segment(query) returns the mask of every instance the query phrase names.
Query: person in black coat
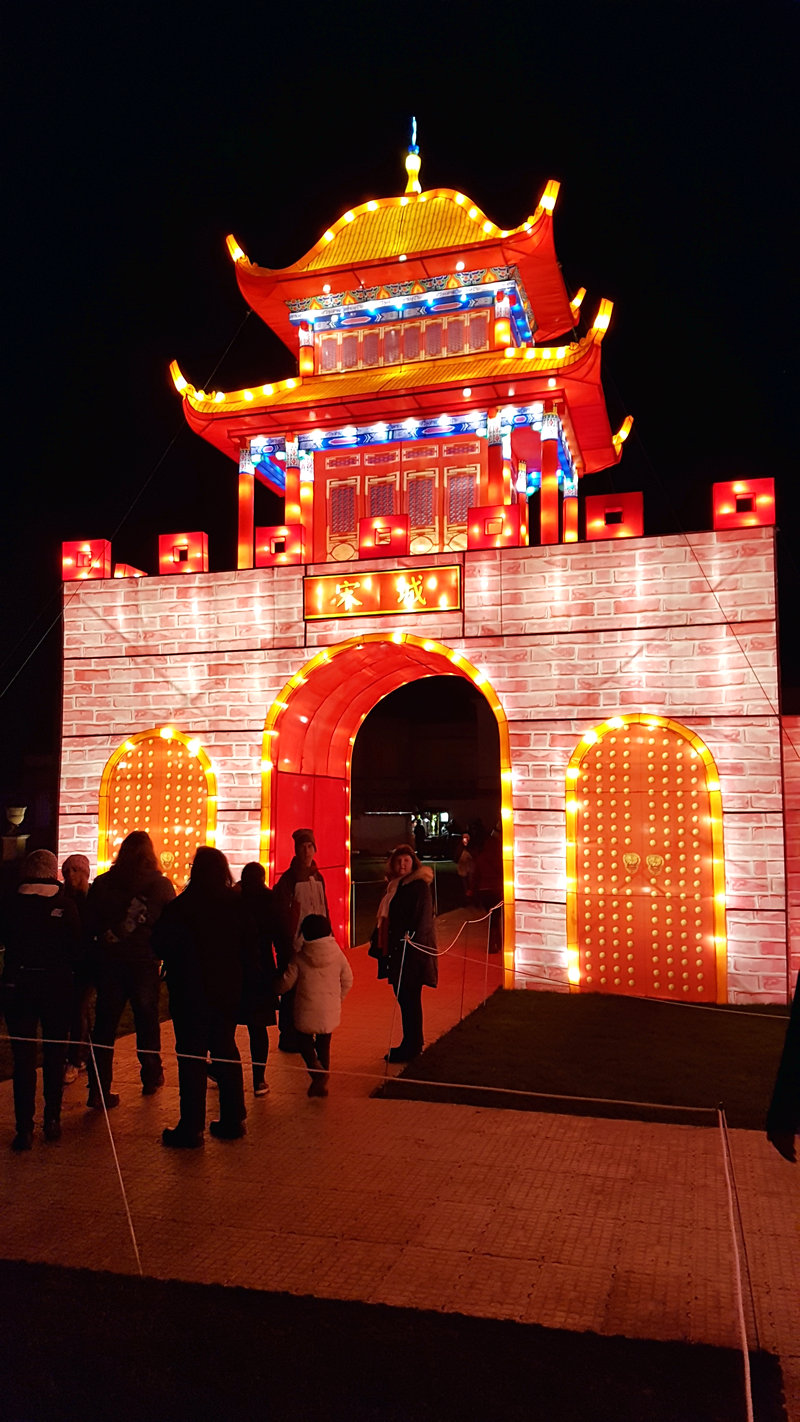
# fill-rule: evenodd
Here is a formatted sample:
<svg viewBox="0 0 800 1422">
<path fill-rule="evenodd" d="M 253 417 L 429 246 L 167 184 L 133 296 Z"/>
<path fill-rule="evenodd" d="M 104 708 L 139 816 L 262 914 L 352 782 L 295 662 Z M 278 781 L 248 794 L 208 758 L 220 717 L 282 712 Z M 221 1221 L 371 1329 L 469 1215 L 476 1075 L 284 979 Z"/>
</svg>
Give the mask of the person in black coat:
<svg viewBox="0 0 800 1422">
<path fill-rule="evenodd" d="M 162 1132 L 163 1145 L 175 1148 L 191 1148 L 203 1145 L 206 1113 L 207 1055 L 211 1055 L 211 1069 L 219 1088 L 219 1119 L 210 1123 L 211 1134 L 220 1139 L 236 1139 L 246 1134 L 242 1064 L 234 1035 L 242 1001 L 257 976 L 256 930 L 243 905 L 241 895 L 234 892 L 227 860 L 219 850 L 203 846 L 196 851 L 187 888 L 164 910 L 154 933 L 154 945 L 165 965 L 178 1059 L 180 1118 L 177 1125 Z"/>
<path fill-rule="evenodd" d="M 86 856 L 77 853 L 67 856 L 61 868 L 65 895 L 74 902 L 81 928 L 82 951 L 75 965 L 73 999 L 67 1055 L 64 1074 L 64 1084 L 70 1084 L 76 1080 L 80 1071 L 86 1071 L 88 1056 L 88 1044 L 95 991 L 87 933 L 87 911 L 90 876 L 90 862 Z"/>
<path fill-rule="evenodd" d="M 89 1060 L 89 1093 L 87 1105 L 92 1109 L 111 1108 L 119 1105 L 119 1096 L 111 1091 L 114 1043 L 120 1019 L 127 1002 L 131 1003 L 135 1024 L 143 1095 L 153 1095 L 165 1082 L 160 1054 L 159 965 L 151 944 L 152 932 L 164 905 L 176 897 L 171 882 L 160 871 L 151 838 L 145 831 L 134 831 L 123 840 L 113 868 L 96 878 L 89 891 L 86 912 L 97 990 L 95 1025 L 91 1037 L 94 1051 Z"/>
<path fill-rule="evenodd" d="M 247 1025 L 250 1045 L 254 1095 L 261 1098 L 270 1092 L 265 1077 L 269 1048 L 268 1027 L 275 1025 L 277 998 L 274 988 L 278 975 L 286 969 L 291 957 L 291 941 L 274 891 L 267 887 L 265 869 L 259 862 L 244 865 L 238 889 L 244 910 L 255 925 L 257 936 L 258 970 L 256 981 L 246 986 L 239 1019 Z"/>
<path fill-rule="evenodd" d="M 51 852 L 39 849 L 26 856 L 18 889 L 0 904 L 0 940 L 5 948 L 2 997 L 13 1053 L 13 1086 L 16 1132 L 11 1148 L 19 1152 L 32 1147 L 36 1089 L 37 1032 L 41 1023 L 43 1047 L 44 1136 L 49 1141 L 59 1140 L 63 1079 L 73 991 L 73 965 L 80 951 L 80 927 L 77 912 L 58 880 L 57 860 Z"/>
<path fill-rule="evenodd" d="M 391 853 L 387 871 L 388 885 L 380 906 L 369 952 L 378 959 L 378 977 L 387 977 L 393 988 L 401 1011 L 403 1037 L 400 1045 L 390 1049 L 385 1060 L 392 1062 L 407 1062 L 424 1050 L 422 988 L 426 985 L 434 987 L 438 985 L 438 963 L 436 952 L 433 904 L 430 886 L 433 878 L 433 870 L 421 864 L 410 844 L 401 844 Z M 415 943 L 406 942 L 407 934 Z"/>
<path fill-rule="evenodd" d="M 769 1141 L 780 1154 L 791 1163 L 797 1163 L 796 1138 L 800 1130 L 800 973 L 797 981 L 780 1064 L 767 1117 L 766 1130 Z"/>
</svg>

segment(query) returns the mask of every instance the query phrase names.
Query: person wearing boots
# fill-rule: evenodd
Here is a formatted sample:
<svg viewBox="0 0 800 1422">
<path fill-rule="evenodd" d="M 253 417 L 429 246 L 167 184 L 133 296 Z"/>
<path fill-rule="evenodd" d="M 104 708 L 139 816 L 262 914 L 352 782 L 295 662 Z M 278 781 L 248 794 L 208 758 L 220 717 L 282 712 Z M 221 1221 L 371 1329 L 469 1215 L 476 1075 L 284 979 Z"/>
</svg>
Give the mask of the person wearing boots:
<svg viewBox="0 0 800 1422">
<path fill-rule="evenodd" d="M 390 855 L 387 870 L 387 887 L 379 908 L 376 926 L 371 939 L 369 954 L 378 959 L 378 977 L 388 977 L 401 1010 L 403 1037 L 399 1046 L 391 1048 L 385 1057 L 388 1062 L 407 1062 L 422 1052 L 424 1044 L 423 1031 L 422 990 L 424 985 L 437 987 L 438 977 L 433 906 L 430 886 L 434 870 L 422 865 L 410 844 L 400 844 Z M 407 942 L 406 935 L 415 942 Z"/>
<path fill-rule="evenodd" d="M 332 934 L 330 920 L 325 916 L 312 914 L 305 917 L 301 925 L 301 945 L 276 985 L 279 992 L 295 991 L 294 1024 L 298 1035 L 299 1049 L 311 1077 L 308 1097 L 327 1097 L 330 1068 L 331 1036 L 341 1019 L 341 1003 L 353 984 L 353 974 L 347 959 Z"/>
<path fill-rule="evenodd" d="M 90 878 L 90 862 L 84 854 L 71 854 L 62 863 L 62 874 L 65 894 L 73 901 L 80 921 L 82 941 L 82 951 L 75 966 L 73 999 L 69 1035 L 70 1039 L 64 1071 L 64 1084 L 70 1084 L 77 1080 L 79 1073 L 86 1070 L 92 1004 L 95 988 L 86 934 L 88 894 Z"/>
<path fill-rule="evenodd" d="M 56 856 L 47 850 L 37 850 L 25 857 L 19 888 L 0 905 L 0 940 L 6 948 L 1 995 L 13 1053 L 13 1089 L 16 1131 L 11 1148 L 17 1152 L 30 1150 L 33 1138 L 37 1067 L 37 1033 L 41 1023 L 43 1072 L 44 1116 L 43 1132 L 46 1140 L 57 1141 L 61 1135 L 60 1123 L 64 1067 L 73 991 L 73 964 L 80 950 L 80 927 L 76 909 L 59 882 Z"/>
<path fill-rule="evenodd" d="M 316 844 L 314 830 L 302 828 L 293 831 L 294 853 L 290 866 L 281 876 L 275 888 L 276 899 L 295 953 L 302 945 L 301 924 L 307 915 L 314 914 L 330 918 L 324 880 L 315 862 Z M 286 1052 L 300 1051 L 293 1023 L 294 994 L 290 992 L 282 996 L 279 1011 L 279 1050 Z"/>
<path fill-rule="evenodd" d="M 256 928 L 243 903 L 242 895 L 234 892 L 228 863 L 221 851 L 203 845 L 196 851 L 187 888 L 165 909 L 154 932 L 154 944 L 165 965 L 178 1062 L 180 1118 L 176 1126 L 162 1131 L 162 1143 L 169 1148 L 195 1148 L 203 1145 L 206 1119 L 207 1057 L 210 1053 L 213 1077 L 219 1087 L 219 1119 L 210 1123 L 210 1133 L 218 1139 L 235 1140 L 245 1135 L 245 1111 L 242 1068 L 235 1035 L 238 1010 L 249 983 L 257 971 Z"/>
<path fill-rule="evenodd" d="M 160 1046 L 159 991 L 159 964 L 151 945 L 152 932 L 165 904 L 176 897 L 172 883 L 161 873 L 151 838 L 145 831 L 133 831 L 123 840 L 113 867 L 96 878 L 88 894 L 87 913 L 97 984 L 96 1022 L 91 1038 L 94 1051 L 89 1063 L 89 1094 L 87 1104 L 90 1109 L 111 1109 L 119 1104 L 119 1096 L 111 1091 L 114 1045 L 118 1025 L 126 1003 L 130 1001 L 134 1014 L 143 1095 L 153 1095 L 164 1083 Z"/>
<path fill-rule="evenodd" d="M 246 913 L 255 925 L 258 947 L 258 973 L 252 984 L 246 986 L 239 1018 L 247 1027 L 249 1036 L 254 1096 L 264 1097 L 270 1092 L 265 1077 L 269 1048 L 268 1028 L 276 1023 L 277 995 L 275 991 L 275 979 L 288 965 L 292 952 L 291 945 L 277 901 L 276 893 L 267 887 L 265 868 L 258 862 L 252 862 L 243 867 L 237 890 Z"/>
</svg>

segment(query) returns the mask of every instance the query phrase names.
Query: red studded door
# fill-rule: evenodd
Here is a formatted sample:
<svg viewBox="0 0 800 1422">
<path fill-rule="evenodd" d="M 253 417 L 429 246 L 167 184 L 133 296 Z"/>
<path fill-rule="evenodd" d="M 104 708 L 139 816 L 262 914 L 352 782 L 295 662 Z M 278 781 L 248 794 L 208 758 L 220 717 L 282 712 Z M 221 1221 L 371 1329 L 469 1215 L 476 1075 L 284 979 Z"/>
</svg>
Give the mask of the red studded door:
<svg viewBox="0 0 800 1422">
<path fill-rule="evenodd" d="M 607 730 L 584 752 L 576 781 L 576 913 L 581 985 L 585 990 L 687 1001 L 716 1001 L 715 900 L 714 850 L 707 770 L 702 757 L 687 738 L 669 726 L 627 722 L 615 730 Z"/>
</svg>

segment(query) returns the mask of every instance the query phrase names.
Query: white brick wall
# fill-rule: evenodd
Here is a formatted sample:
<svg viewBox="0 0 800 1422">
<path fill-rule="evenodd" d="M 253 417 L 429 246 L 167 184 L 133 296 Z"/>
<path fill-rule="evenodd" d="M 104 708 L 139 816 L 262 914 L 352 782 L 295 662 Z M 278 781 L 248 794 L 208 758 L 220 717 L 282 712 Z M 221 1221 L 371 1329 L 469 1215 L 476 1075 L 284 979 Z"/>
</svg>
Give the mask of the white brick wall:
<svg viewBox="0 0 800 1422">
<path fill-rule="evenodd" d="M 783 999 L 786 985 L 786 892 L 772 529 L 736 531 L 431 557 L 430 564 L 462 564 L 464 603 L 462 612 L 303 623 L 301 567 L 69 584 L 65 588 L 65 644 L 60 851 L 96 854 L 97 797 L 102 769 L 111 753 L 130 732 L 168 723 L 199 737 L 213 762 L 218 782 L 218 842 L 235 867 L 257 856 L 259 839 L 261 735 L 267 709 L 284 684 L 318 649 L 375 631 L 405 630 L 458 649 L 490 679 L 508 718 L 514 781 L 517 958 L 523 981 L 566 987 L 564 900 L 564 769 L 584 730 L 616 712 L 652 711 L 671 716 L 702 736 L 717 761 L 722 786 L 730 937 L 729 979 L 732 998 Z M 795 848 L 789 892 L 797 958 L 800 954 L 800 848 Z M 784 769 L 800 834 L 800 760 L 784 755 Z M 398 565 L 375 560 L 358 565 L 359 573 Z M 792 733 L 800 749 L 800 720 Z M 331 573 L 329 564 L 307 572 Z"/>
</svg>

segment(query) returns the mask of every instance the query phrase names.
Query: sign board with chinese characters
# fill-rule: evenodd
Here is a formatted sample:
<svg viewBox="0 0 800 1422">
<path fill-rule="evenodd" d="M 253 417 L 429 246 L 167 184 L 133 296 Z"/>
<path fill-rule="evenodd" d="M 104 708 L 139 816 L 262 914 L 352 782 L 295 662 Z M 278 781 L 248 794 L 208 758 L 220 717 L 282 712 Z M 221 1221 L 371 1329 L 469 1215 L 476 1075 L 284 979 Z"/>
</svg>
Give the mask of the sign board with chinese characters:
<svg viewBox="0 0 800 1422">
<path fill-rule="evenodd" d="M 451 566 L 374 572 L 361 574 L 347 573 L 304 578 L 304 616 L 306 620 L 383 615 L 398 613 L 430 613 L 459 610 L 461 606 L 461 566 Z"/>
</svg>

